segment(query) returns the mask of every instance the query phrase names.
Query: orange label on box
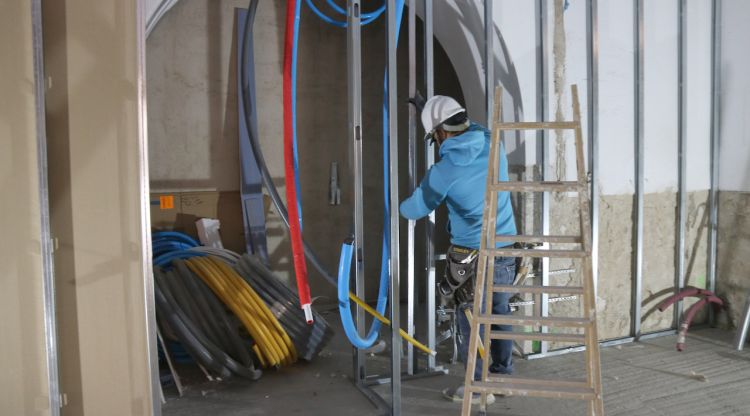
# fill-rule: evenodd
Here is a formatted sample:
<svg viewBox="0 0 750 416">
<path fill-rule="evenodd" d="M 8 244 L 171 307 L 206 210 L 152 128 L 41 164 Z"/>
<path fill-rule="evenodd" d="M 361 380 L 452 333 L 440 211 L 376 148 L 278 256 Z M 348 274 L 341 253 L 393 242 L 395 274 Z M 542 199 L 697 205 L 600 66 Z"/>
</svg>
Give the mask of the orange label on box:
<svg viewBox="0 0 750 416">
<path fill-rule="evenodd" d="M 169 209 L 173 209 L 174 207 L 174 196 L 170 195 L 164 195 L 166 196 L 161 196 L 159 197 L 160 203 L 160 209 L 164 210 Z"/>
</svg>

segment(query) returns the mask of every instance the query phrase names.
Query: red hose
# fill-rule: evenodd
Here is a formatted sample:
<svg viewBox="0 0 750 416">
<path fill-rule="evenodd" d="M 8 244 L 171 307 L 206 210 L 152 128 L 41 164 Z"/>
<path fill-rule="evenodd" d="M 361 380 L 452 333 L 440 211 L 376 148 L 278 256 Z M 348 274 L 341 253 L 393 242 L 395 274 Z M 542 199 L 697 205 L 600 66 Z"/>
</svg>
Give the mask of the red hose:
<svg viewBox="0 0 750 416">
<path fill-rule="evenodd" d="M 694 317 L 701 308 L 705 305 L 711 303 L 719 306 L 723 306 L 723 301 L 719 298 L 713 295 L 707 295 L 691 306 L 684 315 L 678 334 L 676 347 L 677 351 L 683 351 L 685 347 L 686 335 Z M 706 292 L 713 293 L 708 291 Z"/>
<path fill-rule="evenodd" d="M 299 220 L 294 169 L 294 159 L 293 138 L 294 128 L 292 120 L 292 61 L 296 0 L 287 0 L 287 9 L 284 54 L 283 79 L 284 158 L 285 166 L 285 185 L 290 233 L 293 259 L 300 305 L 305 312 L 307 323 L 312 325 L 313 321 L 310 305 L 310 292 Z"/>
<path fill-rule="evenodd" d="M 658 305 L 657 309 L 662 312 L 670 306 L 675 303 L 687 297 L 700 296 L 714 296 L 713 292 L 706 289 L 702 289 L 693 287 L 686 287 L 679 292 L 667 298 L 662 302 Z"/>
</svg>

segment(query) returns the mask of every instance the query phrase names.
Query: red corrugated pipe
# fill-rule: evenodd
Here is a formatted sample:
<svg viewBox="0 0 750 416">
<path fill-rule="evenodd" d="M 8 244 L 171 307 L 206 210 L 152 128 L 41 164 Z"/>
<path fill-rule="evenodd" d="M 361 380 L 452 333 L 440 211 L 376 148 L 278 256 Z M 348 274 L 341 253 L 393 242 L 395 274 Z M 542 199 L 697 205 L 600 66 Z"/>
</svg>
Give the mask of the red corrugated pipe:
<svg viewBox="0 0 750 416">
<path fill-rule="evenodd" d="M 719 298 L 711 291 L 705 289 L 701 289 L 693 287 L 688 287 L 666 299 L 658 305 L 658 310 L 662 312 L 675 303 L 687 297 L 699 297 L 701 299 L 690 307 L 684 315 L 678 333 L 678 337 L 676 347 L 677 351 L 683 351 L 685 347 L 686 336 L 689 328 L 694 317 L 701 308 L 707 304 L 712 303 L 719 307 L 723 307 L 723 301 Z"/>
<path fill-rule="evenodd" d="M 307 324 L 313 324 L 313 317 L 311 307 L 310 292 L 300 226 L 294 170 L 294 150 L 293 139 L 294 131 L 292 110 L 292 62 L 296 0 L 287 0 L 287 7 L 283 71 L 284 143 L 285 185 L 293 260 L 299 297 L 301 306 L 305 313 Z"/>
</svg>

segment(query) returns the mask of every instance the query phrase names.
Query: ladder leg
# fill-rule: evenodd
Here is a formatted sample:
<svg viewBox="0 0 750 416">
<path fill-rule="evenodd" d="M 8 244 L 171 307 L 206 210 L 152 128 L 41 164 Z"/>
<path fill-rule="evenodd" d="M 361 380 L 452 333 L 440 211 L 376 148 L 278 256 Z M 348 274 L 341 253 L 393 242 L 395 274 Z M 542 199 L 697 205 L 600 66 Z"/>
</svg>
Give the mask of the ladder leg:
<svg viewBox="0 0 750 416">
<path fill-rule="evenodd" d="M 595 394 L 588 407 L 590 416 L 603 416 L 603 404 L 601 388 L 601 371 L 596 316 L 596 296 L 594 292 L 593 269 L 591 255 L 591 235 L 590 200 L 587 183 L 587 176 L 584 168 L 583 141 L 580 123 L 580 108 L 579 104 L 577 86 L 573 85 L 571 88 L 574 120 L 578 125 L 575 129 L 575 143 L 578 181 L 581 186 L 581 192 L 579 192 L 579 204 L 580 234 L 582 238 L 582 247 L 589 254 L 582 260 L 583 272 L 582 276 L 584 317 L 591 319 L 591 323 L 585 328 L 586 349 L 585 354 L 588 384 L 593 388 Z"/>
<path fill-rule="evenodd" d="M 464 394 L 462 406 L 462 416 L 469 416 L 471 411 L 471 406 L 472 392 L 470 388 L 473 382 L 476 365 L 478 345 L 479 341 L 479 326 L 476 320 L 469 321 L 470 329 L 470 336 L 468 352 L 466 360 L 466 368 L 464 384 Z M 473 307 L 473 316 L 476 316 L 481 309 L 483 297 L 483 288 L 485 283 L 486 273 L 487 256 L 480 253 L 475 286 L 475 293 Z"/>
</svg>

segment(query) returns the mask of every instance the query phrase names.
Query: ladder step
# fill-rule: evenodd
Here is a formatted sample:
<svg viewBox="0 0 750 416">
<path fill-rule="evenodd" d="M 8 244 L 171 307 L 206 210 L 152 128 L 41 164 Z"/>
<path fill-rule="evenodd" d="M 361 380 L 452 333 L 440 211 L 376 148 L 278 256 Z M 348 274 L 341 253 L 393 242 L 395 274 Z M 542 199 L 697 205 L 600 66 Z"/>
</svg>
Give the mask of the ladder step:
<svg viewBox="0 0 750 416">
<path fill-rule="evenodd" d="M 547 191 L 552 192 L 563 192 L 580 191 L 582 187 L 578 181 L 547 181 L 541 182 L 519 181 L 503 181 L 497 183 L 488 185 L 488 189 L 492 191 L 529 192 L 543 192 Z"/>
<path fill-rule="evenodd" d="M 496 383 L 506 383 L 522 385 L 525 384 L 530 384 L 538 386 L 551 386 L 581 388 L 588 388 L 590 387 L 586 380 L 582 379 L 571 379 L 527 378 L 508 375 L 500 375 L 489 373 L 491 374 L 486 380 L 487 382 Z"/>
<path fill-rule="evenodd" d="M 509 242 L 532 243 L 543 243 L 547 242 L 552 243 L 568 243 L 572 244 L 577 243 L 581 243 L 581 237 L 579 236 L 546 235 L 506 235 L 498 234 L 495 238 L 495 242 Z"/>
<path fill-rule="evenodd" d="M 529 340 L 574 343 L 583 344 L 585 340 L 585 336 L 581 334 L 546 333 L 538 332 L 525 332 L 503 331 L 490 331 L 490 339 L 507 339 L 516 341 Z"/>
<path fill-rule="evenodd" d="M 543 326 L 550 327 L 587 327 L 593 322 L 589 319 L 576 317 L 545 317 L 510 315 L 481 315 L 474 319 L 481 324 L 511 325 L 514 326 L 530 326 L 539 327 Z"/>
<path fill-rule="evenodd" d="M 588 253 L 582 250 L 558 250 L 536 249 L 518 249 L 500 248 L 498 249 L 485 249 L 489 254 L 496 257 L 500 256 L 505 257 L 532 257 L 539 258 L 543 257 L 558 258 L 581 258 L 586 257 Z"/>
<path fill-rule="evenodd" d="M 515 293 L 556 294 L 584 294 L 584 288 L 579 286 L 550 286 L 528 285 L 493 285 L 493 292 Z"/>
<path fill-rule="evenodd" d="M 508 396 L 541 397 L 539 398 L 567 399 L 590 400 L 596 399 L 596 395 L 593 388 L 587 386 L 581 387 L 563 386 L 556 386 L 552 385 L 544 386 L 536 385 L 525 383 L 498 383 L 474 381 L 467 390 L 478 393 L 487 393 L 500 394 Z"/>
<path fill-rule="evenodd" d="M 572 121 L 562 122 L 523 122 L 501 123 L 496 123 L 495 127 L 500 130 L 532 130 L 555 129 L 577 129 L 581 124 Z"/>
</svg>

